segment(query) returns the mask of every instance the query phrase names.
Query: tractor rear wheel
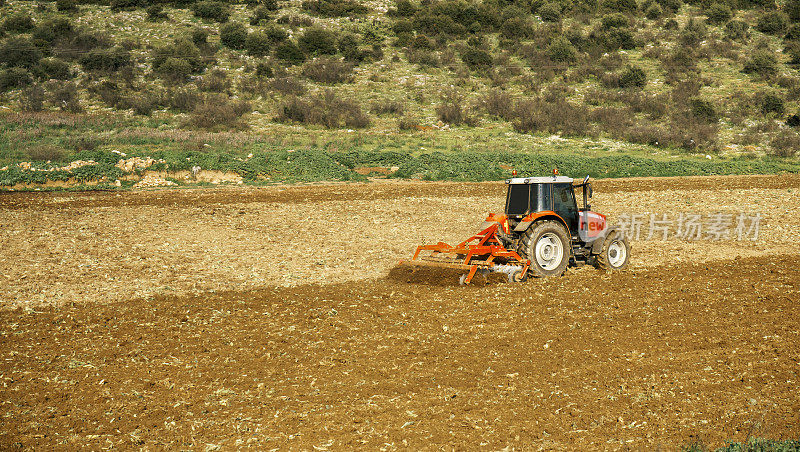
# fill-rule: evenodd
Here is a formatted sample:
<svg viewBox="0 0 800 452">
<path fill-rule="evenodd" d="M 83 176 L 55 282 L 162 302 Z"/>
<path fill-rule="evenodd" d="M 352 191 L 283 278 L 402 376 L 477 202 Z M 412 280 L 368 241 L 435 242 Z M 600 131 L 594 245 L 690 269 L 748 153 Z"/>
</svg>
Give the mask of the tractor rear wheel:
<svg viewBox="0 0 800 452">
<path fill-rule="evenodd" d="M 553 221 L 542 221 L 535 224 L 526 231 L 520 241 L 520 253 L 531 261 L 530 270 L 533 276 L 537 277 L 552 276 L 561 276 L 565 271 L 569 261 L 570 244 L 566 230 L 560 223 Z"/>
<path fill-rule="evenodd" d="M 595 266 L 604 271 L 615 271 L 620 270 L 627 266 L 629 261 L 630 247 L 626 237 L 622 234 L 615 231 L 610 234 L 605 240 L 602 251 L 597 257 L 595 261 Z"/>
</svg>

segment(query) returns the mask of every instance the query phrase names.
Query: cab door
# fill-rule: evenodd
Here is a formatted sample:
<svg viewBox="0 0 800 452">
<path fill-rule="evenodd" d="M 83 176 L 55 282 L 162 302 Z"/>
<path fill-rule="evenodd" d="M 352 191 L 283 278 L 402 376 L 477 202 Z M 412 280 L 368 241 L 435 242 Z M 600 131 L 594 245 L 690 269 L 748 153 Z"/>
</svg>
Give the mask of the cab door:
<svg viewBox="0 0 800 452">
<path fill-rule="evenodd" d="M 557 213 L 567 224 L 569 228 L 569 233 L 573 238 L 577 238 L 578 230 L 578 211 L 573 189 L 571 184 L 566 183 L 553 184 L 553 211 Z"/>
</svg>

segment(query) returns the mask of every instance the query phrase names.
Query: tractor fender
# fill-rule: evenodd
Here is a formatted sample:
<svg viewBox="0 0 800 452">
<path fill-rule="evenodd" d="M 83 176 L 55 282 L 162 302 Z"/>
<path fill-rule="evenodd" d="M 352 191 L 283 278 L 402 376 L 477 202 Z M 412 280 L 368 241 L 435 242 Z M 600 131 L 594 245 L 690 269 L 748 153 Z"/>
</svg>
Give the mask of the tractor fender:
<svg viewBox="0 0 800 452">
<path fill-rule="evenodd" d="M 615 225 L 607 227 L 604 231 L 602 235 L 596 238 L 592 243 L 591 254 L 596 255 L 601 253 L 607 237 L 613 232 L 620 230 L 620 226 Z"/>
<path fill-rule="evenodd" d="M 542 211 L 527 215 L 518 223 L 514 229 L 515 232 L 524 232 L 536 221 L 547 219 L 554 219 L 559 221 L 565 228 L 568 234 L 570 234 L 570 230 L 563 218 L 553 211 Z"/>
</svg>

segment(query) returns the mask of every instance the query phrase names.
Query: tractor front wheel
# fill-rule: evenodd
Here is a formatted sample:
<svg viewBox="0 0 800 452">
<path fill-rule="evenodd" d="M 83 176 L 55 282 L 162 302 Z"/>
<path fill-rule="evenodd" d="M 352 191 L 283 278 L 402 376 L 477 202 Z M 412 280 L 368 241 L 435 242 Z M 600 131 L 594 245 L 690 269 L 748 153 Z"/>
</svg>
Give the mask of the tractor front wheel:
<svg viewBox="0 0 800 452">
<path fill-rule="evenodd" d="M 596 258 L 595 265 L 598 269 L 605 271 L 615 271 L 623 269 L 629 262 L 630 247 L 626 237 L 618 232 L 612 232 L 605 240 L 602 251 Z"/>
<path fill-rule="evenodd" d="M 525 233 L 520 242 L 520 252 L 531 261 L 530 270 L 533 276 L 537 277 L 552 276 L 561 276 L 565 271 L 569 261 L 570 244 L 565 227 L 554 221 L 542 221 L 529 228 Z"/>
</svg>

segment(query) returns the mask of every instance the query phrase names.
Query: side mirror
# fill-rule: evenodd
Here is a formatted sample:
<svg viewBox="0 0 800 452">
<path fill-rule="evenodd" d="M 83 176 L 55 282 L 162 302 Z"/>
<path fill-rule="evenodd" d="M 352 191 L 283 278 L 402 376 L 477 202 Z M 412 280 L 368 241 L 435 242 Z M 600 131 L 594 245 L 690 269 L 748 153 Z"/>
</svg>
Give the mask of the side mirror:
<svg viewBox="0 0 800 452">
<path fill-rule="evenodd" d="M 588 189 L 588 197 L 591 198 L 592 198 L 593 194 L 593 190 L 591 186 L 589 186 Z"/>
</svg>

